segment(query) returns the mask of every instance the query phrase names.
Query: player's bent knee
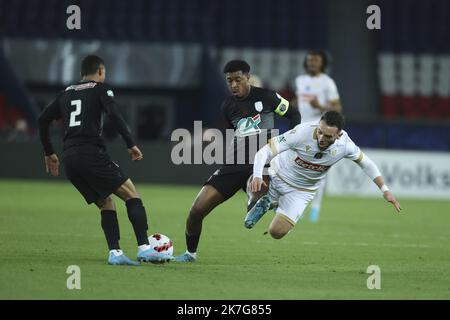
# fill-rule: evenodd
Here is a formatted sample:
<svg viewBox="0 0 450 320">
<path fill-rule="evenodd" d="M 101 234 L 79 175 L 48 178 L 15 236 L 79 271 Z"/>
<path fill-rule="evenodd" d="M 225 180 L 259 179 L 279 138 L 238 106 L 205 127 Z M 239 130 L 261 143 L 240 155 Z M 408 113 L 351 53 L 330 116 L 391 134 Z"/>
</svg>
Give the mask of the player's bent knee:
<svg viewBox="0 0 450 320">
<path fill-rule="evenodd" d="M 294 226 L 294 225 L 289 222 L 284 218 L 280 215 L 276 215 L 274 219 L 270 225 L 268 230 L 271 236 L 275 239 L 280 239 L 282 238 L 291 231 Z"/>
<path fill-rule="evenodd" d="M 100 210 L 111 210 L 115 211 L 115 204 L 112 198 L 110 197 L 106 197 L 108 198 L 98 200 L 96 203 L 96 204 Z"/>
<path fill-rule="evenodd" d="M 136 190 L 134 185 L 130 179 L 129 179 L 123 183 L 117 190 L 115 194 L 122 199 L 122 200 L 127 201 L 134 198 L 140 198 L 140 196 Z"/>
<path fill-rule="evenodd" d="M 189 218 L 196 219 L 202 219 L 207 215 L 206 210 L 205 210 L 200 206 L 194 204 L 191 208 L 189 214 Z"/>
<path fill-rule="evenodd" d="M 288 232 L 287 230 L 286 232 L 278 229 L 270 228 L 269 231 L 269 233 L 272 237 L 273 238 L 278 240 L 279 239 L 283 238 Z"/>
</svg>

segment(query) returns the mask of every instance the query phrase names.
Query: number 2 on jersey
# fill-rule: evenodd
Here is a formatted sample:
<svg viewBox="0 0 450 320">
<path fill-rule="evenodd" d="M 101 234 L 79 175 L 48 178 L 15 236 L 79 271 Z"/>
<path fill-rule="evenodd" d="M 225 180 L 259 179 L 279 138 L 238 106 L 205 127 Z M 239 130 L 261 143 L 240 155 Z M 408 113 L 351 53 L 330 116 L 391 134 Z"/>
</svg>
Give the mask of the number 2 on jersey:
<svg viewBox="0 0 450 320">
<path fill-rule="evenodd" d="M 75 106 L 75 110 L 70 113 L 70 118 L 69 127 L 73 127 L 81 125 L 81 120 L 76 120 L 76 117 L 81 114 L 81 100 L 77 99 L 79 100 L 72 100 L 71 102 L 71 106 Z"/>
</svg>

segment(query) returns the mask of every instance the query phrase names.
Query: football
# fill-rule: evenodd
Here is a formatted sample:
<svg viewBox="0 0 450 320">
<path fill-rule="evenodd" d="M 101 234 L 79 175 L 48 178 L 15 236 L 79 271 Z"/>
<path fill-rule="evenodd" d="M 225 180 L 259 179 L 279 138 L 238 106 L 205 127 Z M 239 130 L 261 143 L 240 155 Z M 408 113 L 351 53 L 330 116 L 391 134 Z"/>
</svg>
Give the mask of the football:
<svg viewBox="0 0 450 320">
<path fill-rule="evenodd" d="M 173 245 L 171 239 L 165 235 L 157 233 L 154 234 L 148 237 L 149 243 L 150 246 L 155 250 L 159 252 L 164 252 L 173 255 Z"/>
</svg>

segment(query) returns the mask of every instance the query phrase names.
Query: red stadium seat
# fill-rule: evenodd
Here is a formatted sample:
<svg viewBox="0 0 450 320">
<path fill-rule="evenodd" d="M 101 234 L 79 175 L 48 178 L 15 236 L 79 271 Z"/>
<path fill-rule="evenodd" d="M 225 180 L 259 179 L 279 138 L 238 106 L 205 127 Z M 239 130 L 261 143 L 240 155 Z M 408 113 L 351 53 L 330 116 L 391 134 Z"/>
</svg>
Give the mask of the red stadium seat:
<svg viewBox="0 0 450 320">
<path fill-rule="evenodd" d="M 435 107 L 440 117 L 445 118 L 450 118 L 450 97 L 436 97 L 435 102 Z"/>
<path fill-rule="evenodd" d="M 399 105 L 402 115 L 407 118 L 418 118 L 420 115 L 419 109 L 418 109 L 416 97 L 412 96 L 401 96 L 399 99 Z"/>
<path fill-rule="evenodd" d="M 381 99 L 381 105 L 382 113 L 385 118 L 393 118 L 397 116 L 398 116 L 397 97 L 395 96 L 382 96 Z"/>
</svg>

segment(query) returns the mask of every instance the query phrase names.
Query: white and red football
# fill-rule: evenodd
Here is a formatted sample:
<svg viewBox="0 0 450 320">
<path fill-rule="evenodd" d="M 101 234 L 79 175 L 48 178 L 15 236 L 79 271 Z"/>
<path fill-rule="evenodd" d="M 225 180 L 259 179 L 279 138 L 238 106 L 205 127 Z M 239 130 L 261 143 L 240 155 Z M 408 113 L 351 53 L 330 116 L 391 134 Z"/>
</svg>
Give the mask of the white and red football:
<svg viewBox="0 0 450 320">
<path fill-rule="evenodd" d="M 155 250 L 162 253 L 168 253 L 169 255 L 173 255 L 173 246 L 172 242 L 170 238 L 164 235 L 159 233 L 156 233 L 148 237 L 149 243 L 150 246 Z"/>
</svg>

